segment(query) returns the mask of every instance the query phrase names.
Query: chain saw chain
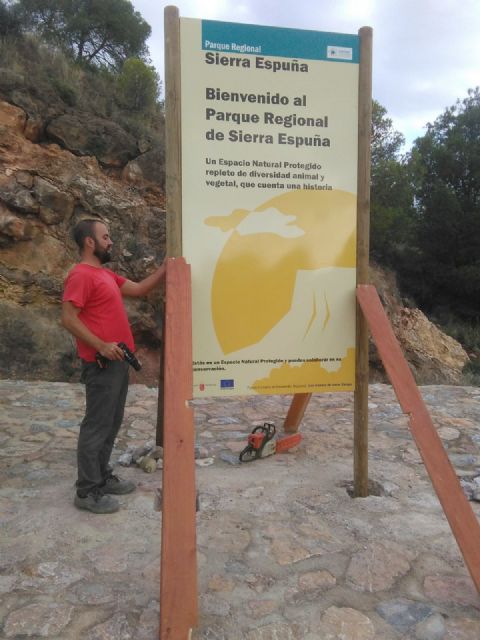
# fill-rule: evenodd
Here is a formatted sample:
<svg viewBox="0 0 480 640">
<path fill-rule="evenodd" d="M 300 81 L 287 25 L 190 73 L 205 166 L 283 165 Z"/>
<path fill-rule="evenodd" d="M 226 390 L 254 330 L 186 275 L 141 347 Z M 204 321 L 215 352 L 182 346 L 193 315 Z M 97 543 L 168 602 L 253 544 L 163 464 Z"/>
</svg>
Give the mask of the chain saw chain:
<svg viewBox="0 0 480 640">
<path fill-rule="evenodd" d="M 248 444 L 241 452 L 239 456 L 240 462 L 249 462 L 260 458 L 264 458 L 274 454 L 284 452 L 300 443 L 302 436 L 298 433 L 279 439 L 275 438 L 276 430 L 274 423 L 270 422 L 266 422 L 262 425 L 256 426 L 248 437 Z"/>
</svg>

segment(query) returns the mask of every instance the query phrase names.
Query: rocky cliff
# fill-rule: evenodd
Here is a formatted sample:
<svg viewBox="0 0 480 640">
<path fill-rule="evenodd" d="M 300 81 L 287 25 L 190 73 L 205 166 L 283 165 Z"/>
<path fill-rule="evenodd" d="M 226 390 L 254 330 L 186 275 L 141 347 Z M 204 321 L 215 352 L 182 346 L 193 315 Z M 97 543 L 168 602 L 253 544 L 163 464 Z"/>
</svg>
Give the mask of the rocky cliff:
<svg viewBox="0 0 480 640">
<path fill-rule="evenodd" d="M 87 112 L 77 112 L 49 101 L 47 95 L 36 96 L 33 90 L 27 91 L 18 74 L 0 68 L 0 331 L 0 376 L 13 378 L 58 380 L 78 380 L 78 368 L 73 341 L 59 325 L 59 311 L 63 279 L 78 257 L 69 232 L 80 214 L 84 212 L 103 217 L 109 225 L 115 243 L 113 268 L 133 280 L 143 278 L 152 267 L 163 259 L 165 246 L 165 222 L 162 153 L 143 140 L 137 140 L 115 123 Z M 418 310 L 403 306 L 392 276 L 372 267 L 372 281 L 377 287 L 405 353 L 417 378 L 424 383 L 457 383 L 469 356 L 456 341 L 443 334 Z M 158 375 L 158 347 L 161 341 L 160 296 L 158 292 L 145 301 L 126 301 L 144 370 L 135 378 L 139 382 L 155 383 Z M 376 351 L 372 347 L 373 378 L 384 379 Z"/>
<path fill-rule="evenodd" d="M 393 274 L 372 265 L 370 269 L 370 280 L 377 288 L 381 300 L 386 310 L 393 327 L 395 334 L 401 345 L 404 354 L 416 379 L 423 384 L 456 384 L 461 381 L 462 371 L 469 360 L 469 356 L 459 342 L 444 333 L 434 324 L 418 309 L 404 306 Z M 372 378 L 378 381 L 384 381 L 385 377 L 383 367 L 376 350 L 371 344 L 370 355 L 370 362 L 372 366 Z"/>
<path fill-rule="evenodd" d="M 69 235 L 77 217 L 86 212 L 103 218 L 108 222 L 115 245 L 113 268 L 133 280 L 142 278 L 164 258 L 165 238 L 164 196 L 160 185 L 162 168 L 158 166 L 157 184 L 144 178 L 141 168 L 142 152 L 113 124 L 92 118 L 82 126 L 82 116 L 66 115 L 53 119 L 43 118 L 35 105 L 28 110 L 1 100 L 0 105 L 0 323 L 2 339 L 0 343 L 0 375 L 13 378 L 62 380 L 77 379 L 78 371 L 73 341 L 59 325 L 59 307 L 64 277 L 77 259 L 77 250 Z M 155 381 L 161 332 L 158 314 L 160 296 L 158 292 L 146 300 L 127 302 L 136 340 L 146 366 L 137 379 L 144 382 Z M 90 147 L 101 136 L 104 151 L 96 157 Z M 148 169 L 153 174 L 154 162 Z"/>
</svg>

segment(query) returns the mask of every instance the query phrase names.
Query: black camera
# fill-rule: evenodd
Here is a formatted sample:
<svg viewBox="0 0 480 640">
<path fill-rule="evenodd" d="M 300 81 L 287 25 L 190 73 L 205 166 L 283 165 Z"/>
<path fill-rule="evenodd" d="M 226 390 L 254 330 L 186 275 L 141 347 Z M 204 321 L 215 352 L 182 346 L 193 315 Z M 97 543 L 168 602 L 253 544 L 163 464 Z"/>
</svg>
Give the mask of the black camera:
<svg viewBox="0 0 480 640">
<path fill-rule="evenodd" d="M 125 343 L 122 342 L 117 344 L 124 353 L 125 359 L 136 371 L 140 371 L 142 366 L 134 354 L 127 346 Z"/>
<path fill-rule="evenodd" d="M 142 366 L 134 354 L 127 346 L 125 343 L 122 342 L 117 344 L 123 350 L 125 360 L 137 371 L 140 371 Z M 97 352 L 95 356 L 96 361 L 99 368 L 104 369 L 107 367 L 109 360 Z"/>
</svg>

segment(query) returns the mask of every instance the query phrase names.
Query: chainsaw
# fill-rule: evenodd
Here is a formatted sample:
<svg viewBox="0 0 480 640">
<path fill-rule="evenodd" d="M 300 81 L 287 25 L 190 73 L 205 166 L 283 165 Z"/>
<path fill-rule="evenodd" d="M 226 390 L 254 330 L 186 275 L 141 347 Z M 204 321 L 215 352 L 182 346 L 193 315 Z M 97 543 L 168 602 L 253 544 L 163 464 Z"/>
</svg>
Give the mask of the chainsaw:
<svg viewBox="0 0 480 640">
<path fill-rule="evenodd" d="M 298 433 L 279 439 L 275 438 L 276 430 L 274 423 L 270 422 L 266 422 L 262 425 L 256 426 L 248 437 L 248 444 L 241 452 L 239 456 L 240 462 L 249 462 L 260 458 L 264 458 L 274 454 L 284 452 L 300 443 L 302 436 Z"/>
</svg>

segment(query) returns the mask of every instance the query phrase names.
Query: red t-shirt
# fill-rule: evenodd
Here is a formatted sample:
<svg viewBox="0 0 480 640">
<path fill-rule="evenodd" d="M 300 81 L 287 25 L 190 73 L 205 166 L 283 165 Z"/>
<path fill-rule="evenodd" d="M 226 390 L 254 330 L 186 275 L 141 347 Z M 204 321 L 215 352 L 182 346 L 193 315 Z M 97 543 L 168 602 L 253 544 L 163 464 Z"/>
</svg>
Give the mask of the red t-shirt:
<svg viewBox="0 0 480 640">
<path fill-rule="evenodd" d="M 94 335 L 106 342 L 123 342 L 134 352 L 134 342 L 124 305 L 120 288 L 127 279 L 103 267 L 96 267 L 81 263 L 76 265 L 69 273 L 65 281 L 63 297 L 64 302 L 69 301 L 80 310 L 78 317 Z M 96 350 L 81 340 L 76 338 L 79 357 L 90 362 L 95 361 Z"/>
</svg>

